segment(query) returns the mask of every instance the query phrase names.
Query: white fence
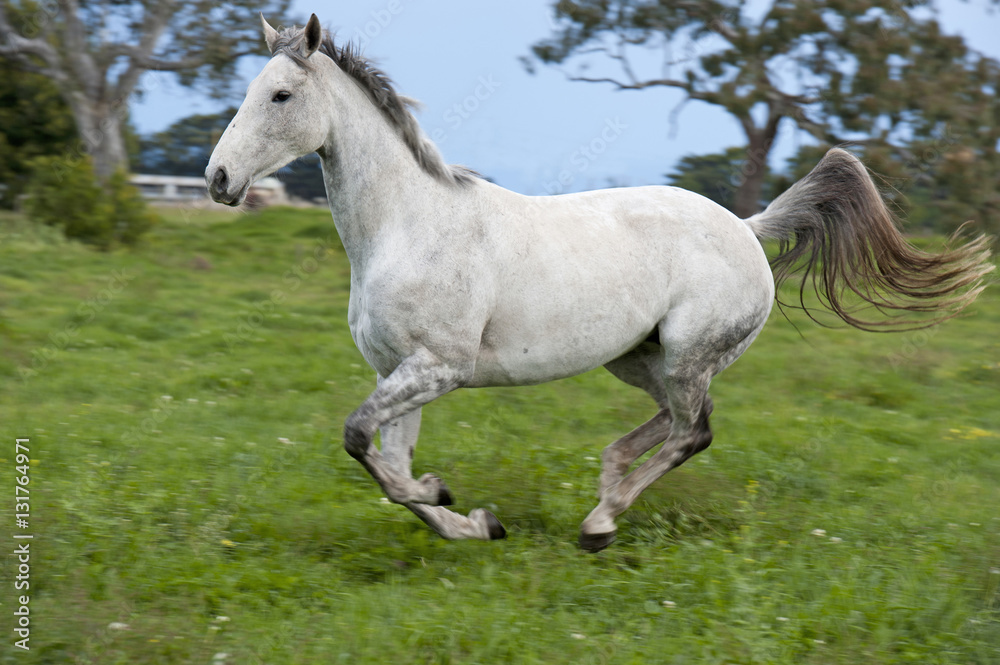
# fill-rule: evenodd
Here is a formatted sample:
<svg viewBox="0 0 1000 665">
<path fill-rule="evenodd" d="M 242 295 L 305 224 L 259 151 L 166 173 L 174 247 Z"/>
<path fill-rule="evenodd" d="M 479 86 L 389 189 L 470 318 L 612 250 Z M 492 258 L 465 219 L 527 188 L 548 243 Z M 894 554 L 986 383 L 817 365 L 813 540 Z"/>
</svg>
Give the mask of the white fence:
<svg viewBox="0 0 1000 665">
<path fill-rule="evenodd" d="M 153 202 L 168 203 L 192 203 L 207 202 L 209 198 L 204 178 L 196 177 L 139 174 L 130 175 L 130 182 L 139 189 L 144 198 Z M 249 189 L 248 197 L 254 204 L 263 206 L 287 204 L 288 199 L 284 184 L 276 178 L 266 177 L 253 184 Z"/>
</svg>

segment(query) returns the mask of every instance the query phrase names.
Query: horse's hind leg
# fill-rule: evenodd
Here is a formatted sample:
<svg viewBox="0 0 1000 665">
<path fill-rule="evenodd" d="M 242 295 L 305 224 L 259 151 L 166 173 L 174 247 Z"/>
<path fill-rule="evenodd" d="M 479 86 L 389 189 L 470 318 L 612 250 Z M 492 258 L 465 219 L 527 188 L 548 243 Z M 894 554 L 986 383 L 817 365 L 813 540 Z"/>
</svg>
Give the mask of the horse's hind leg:
<svg viewBox="0 0 1000 665">
<path fill-rule="evenodd" d="M 671 419 L 666 390 L 661 374 L 662 350 L 658 344 L 644 343 L 632 351 L 606 365 L 606 369 L 623 382 L 646 391 L 657 403 L 660 411 L 648 421 L 606 447 L 602 454 L 602 467 L 598 495 L 602 497 L 608 488 L 618 483 L 636 459 L 666 439 L 671 430 Z"/>
<path fill-rule="evenodd" d="M 660 449 L 628 475 L 604 490 L 598 505 L 584 521 L 581 527 L 580 546 L 595 552 L 609 545 L 615 539 L 615 518 L 628 509 L 643 491 L 656 480 L 695 454 L 708 447 L 712 440 L 709 419 L 713 406 L 707 391 L 712 378 L 745 351 L 764 325 L 767 309 L 729 322 L 704 320 L 700 313 L 677 311 L 659 327 L 662 355 L 660 369 L 671 420 L 669 433 Z"/>
<path fill-rule="evenodd" d="M 612 543 L 616 534 L 615 518 L 629 508 L 643 491 L 656 480 L 711 443 L 712 435 L 708 421 L 711 405 L 707 392 L 710 376 L 706 374 L 701 376 L 685 377 L 670 377 L 666 380 L 671 418 L 668 435 L 661 448 L 642 464 L 615 484 L 606 488 L 597 507 L 590 513 L 581 526 L 580 546 L 593 552 L 602 549 Z"/>
</svg>

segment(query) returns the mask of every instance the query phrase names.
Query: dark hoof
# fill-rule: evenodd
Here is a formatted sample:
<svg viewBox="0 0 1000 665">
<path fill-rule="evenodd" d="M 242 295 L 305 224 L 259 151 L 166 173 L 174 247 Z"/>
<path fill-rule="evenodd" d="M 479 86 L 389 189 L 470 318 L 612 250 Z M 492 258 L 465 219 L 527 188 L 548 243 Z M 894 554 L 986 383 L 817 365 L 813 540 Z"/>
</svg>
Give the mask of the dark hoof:
<svg viewBox="0 0 1000 665">
<path fill-rule="evenodd" d="M 591 534 L 581 533 L 579 540 L 579 546 L 583 549 L 589 552 L 597 552 L 604 549 L 614 542 L 617 533 L 613 531 L 608 533 L 598 534 Z"/>
<path fill-rule="evenodd" d="M 485 518 L 487 523 L 490 540 L 494 540 L 505 539 L 507 534 L 506 530 L 502 524 L 493 513 L 484 510 Z"/>
<path fill-rule="evenodd" d="M 449 506 L 453 505 L 454 501 L 453 497 L 448 487 L 441 480 L 437 502 L 437 506 Z"/>
</svg>

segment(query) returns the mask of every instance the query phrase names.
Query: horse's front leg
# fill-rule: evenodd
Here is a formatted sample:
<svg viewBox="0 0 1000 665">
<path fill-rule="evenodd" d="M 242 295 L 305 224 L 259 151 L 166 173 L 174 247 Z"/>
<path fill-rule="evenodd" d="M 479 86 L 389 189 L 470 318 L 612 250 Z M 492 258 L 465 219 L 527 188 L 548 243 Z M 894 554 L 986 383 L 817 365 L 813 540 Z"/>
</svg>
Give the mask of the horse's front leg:
<svg viewBox="0 0 1000 665">
<path fill-rule="evenodd" d="M 429 473 L 417 480 L 412 479 L 411 462 L 419 431 L 421 406 L 461 385 L 463 376 L 461 372 L 434 358 L 430 353 L 421 352 L 405 360 L 388 377 L 379 380 L 376 390 L 347 420 L 345 427 L 345 449 L 369 471 L 392 501 L 405 505 L 443 537 L 450 539 L 470 538 L 495 539 L 504 537 L 505 531 L 495 516 L 484 510 L 474 510 L 467 518 L 438 506 L 451 504 L 451 495 L 443 481 Z M 375 431 L 380 429 L 382 436 L 382 452 L 372 442 Z"/>
<path fill-rule="evenodd" d="M 491 513 L 483 509 L 475 509 L 466 517 L 442 507 L 444 501 L 437 506 L 414 502 L 401 502 L 441 536 L 447 539 L 476 539 L 491 540 L 505 537 L 506 531 L 498 519 Z M 412 478 L 411 465 L 420 427 L 420 408 L 381 426 L 382 456 L 392 469 L 401 476 L 407 478 Z M 426 483 L 439 480 L 430 474 L 426 474 L 417 482 Z"/>
<path fill-rule="evenodd" d="M 436 398 L 458 387 L 462 378 L 460 372 L 435 358 L 428 352 L 419 352 L 405 360 L 387 377 L 379 381 L 376 390 L 346 419 L 344 436 L 346 451 L 361 463 L 375 479 L 389 498 L 397 503 L 451 504 L 450 492 L 437 477 L 428 477 L 418 481 L 411 477 L 408 464 L 401 466 L 400 455 L 409 455 L 410 451 L 404 449 L 415 445 L 416 435 L 409 443 L 405 430 L 400 437 L 389 437 L 384 454 L 373 443 L 374 433 L 382 428 L 385 433 L 401 427 L 417 431 L 419 427 L 419 413 L 415 424 L 403 418 Z"/>
<path fill-rule="evenodd" d="M 419 432 L 422 408 L 418 407 L 408 413 L 380 426 L 381 442 L 381 454 L 390 471 L 402 479 L 393 487 L 393 493 L 390 497 L 394 502 L 403 504 L 418 503 L 446 506 L 453 504 L 452 496 L 444 481 L 433 474 L 427 473 L 416 481 L 420 487 L 410 487 L 408 491 L 400 485 L 413 481 L 411 467 Z M 381 385 L 385 379 L 379 375 L 377 384 Z"/>
</svg>

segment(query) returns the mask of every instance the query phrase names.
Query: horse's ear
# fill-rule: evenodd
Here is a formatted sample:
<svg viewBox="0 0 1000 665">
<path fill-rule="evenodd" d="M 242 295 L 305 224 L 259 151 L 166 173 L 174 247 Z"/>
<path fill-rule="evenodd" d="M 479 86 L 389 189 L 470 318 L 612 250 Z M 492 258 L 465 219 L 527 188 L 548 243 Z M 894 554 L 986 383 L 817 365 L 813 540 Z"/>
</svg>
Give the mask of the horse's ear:
<svg viewBox="0 0 1000 665">
<path fill-rule="evenodd" d="M 304 30 L 305 42 L 305 51 L 303 55 L 307 58 L 317 51 L 321 44 L 322 40 L 322 28 L 319 20 L 314 12 L 310 18 Z"/>
<path fill-rule="evenodd" d="M 265 39 L 267 45 L 273 56 L 274 50 L 274 46 L 278 38 L 278 33 L 265 19 L 262 12 L 260 16 Z"/>
</svg>

